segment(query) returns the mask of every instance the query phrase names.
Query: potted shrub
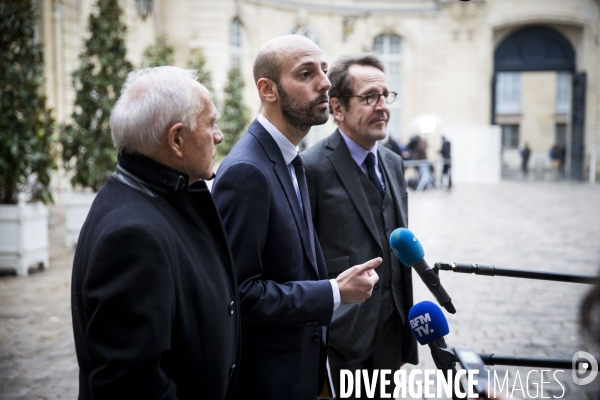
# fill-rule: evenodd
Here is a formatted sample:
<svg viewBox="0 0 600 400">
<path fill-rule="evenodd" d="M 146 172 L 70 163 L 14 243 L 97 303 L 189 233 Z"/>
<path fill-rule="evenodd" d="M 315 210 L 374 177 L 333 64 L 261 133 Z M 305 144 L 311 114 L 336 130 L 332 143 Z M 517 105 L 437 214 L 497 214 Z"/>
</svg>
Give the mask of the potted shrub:
<svg viewBox="0 0 600 400">
<path fill-rule="evenodd" d="M 71 117 L 71 122 L 61 127 L 60 141 L 65 169 L 72 174 L 71 184 L 75 190 L 66 198 L 66 241 L 68 246 L 74 245 L 77 241 L 81 227 L 86 218 L 96 193 L 106 181 L 116 166 L 117 155 L 112 142 L 109 125 L 110 111 L 118 98 L 122 85 L 133 66 L 125 59 L 126 51 L 124 37 L 127 28 L 120 21 L 122 13 L 117 0 L 97 0 L 95 13 L 90 14 L 88 25 L 90 36 L 85 43 L 84 49 L 80 56 L 80 66 L 73 74 L 73 83 L 76 93 L 74 108 Z"/>
<path fill-rule="evenodd" d="M 244 103 L 243 96 L 243 92 L 244 84 L 241 73 L 237 67 L 232 67 L 228 72 L 228 78 L 226 86 L 224 89 L 224 98 L 221 116 L 218 123 L 225 139 L 218 148 L 219 155 L 223 157 L 226 156 L 240 138 L 249 123 L 249 112 Z"/>
<path fill-rule="evenodd" d="M 143 68 L 151 67 L 155 67 L 169 65 L 174 65 L 174 48 L 168 44 L 166 33 L 161 33 L 156 39 L 155 43 L 146 47 L 143 53 L 142 66 Z"/>
<path fill-rule="evenodd" d="M 48 243 L 48 210 L 44 204 L 53 201 L 49 189 L 51 172 L 55 165 L 53 131 L 53 120 L 45 104 L 45 97 L 40 94 L 43 78 L 43 55 L 41 46 L 34 42 L 34 33 L 37 17 L 33 3 L 29 1 L 7 0 L 0 7 L 0 46 L 3 50 L 0 54 L 0 152 L 0 268 L 15 270 L 18 275 L 27 275 L 30 266 L 40 264 L 49 268 Z"/>
</svg>

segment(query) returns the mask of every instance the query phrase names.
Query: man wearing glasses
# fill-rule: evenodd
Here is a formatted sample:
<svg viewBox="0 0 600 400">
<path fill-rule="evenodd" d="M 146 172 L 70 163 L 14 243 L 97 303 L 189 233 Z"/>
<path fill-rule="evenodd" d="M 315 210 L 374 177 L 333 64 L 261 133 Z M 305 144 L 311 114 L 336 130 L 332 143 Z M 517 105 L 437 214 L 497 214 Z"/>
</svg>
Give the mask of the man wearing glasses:
<svg viewBox="0 0 600 400">
<path fill-rule="evenodd" d="M 372 378 L 372 370 L 390 369 L 392 373 L 406 363 L 418 364 L 416 343 L 410 331 L 407 315 L 413 304 L 411 269 L 402 265 L 392 252 L 389 243 L 389 234 L 398 227 L 407 227 L 407 192 L 402 158 L 383 146 L 378 146 L 377 141 L 385 138 L 390 113 L 389 104 L 393 103 L 397 94 L 389 91 L 381 62 L 372 53 L 342 57 L 334 63 L 328 75 L 331 85 L 329 92 L 329 110 L 338 126 L 335 132 L 301 154 L 305 168 L 314 225 L 321 244 L 330 278 L 335 278 L 338 274 L 354 265 L 366 262 L 375 254 L 383 258 L 383 262 L 376 270 L 380 278 L 370 298 L 359 304 L 344 304 L 334 311 L 330 329 L 329 363 L 336 392 L 340 394 L 340 369 L 369 370 Z M 387 386 L 389 394 L 394 390 L 393 380 L 389 374 L 386 379 L 393 381 Z M 364 385 L 361 381 L 361 395 L 366 396 Z M 381 394 L 378 386 L 375 399 Z"/>
</svg>

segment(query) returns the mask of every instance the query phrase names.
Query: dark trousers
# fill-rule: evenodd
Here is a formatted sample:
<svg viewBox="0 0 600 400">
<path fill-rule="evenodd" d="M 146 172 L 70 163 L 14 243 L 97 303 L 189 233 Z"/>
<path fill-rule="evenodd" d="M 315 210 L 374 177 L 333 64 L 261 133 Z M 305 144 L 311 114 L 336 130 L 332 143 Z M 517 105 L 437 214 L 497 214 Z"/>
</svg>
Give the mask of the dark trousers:
<svg viewBox="0 0 600 400">
<path fill-rule="evenodd" d="M 376 388 L 374 397 L 370 398 L 366 394 L 362 370 L 367 370 L 371 384 L 373 375 L 373 370 L 378 369 L 378 370 L 387 369 L 392 371 L 385 378 L 391 382 L 386 387 L 386 392 L 392 394 L 394 389 L 393 378 L 394 372 L 400 368 L 402 361 L 401 357 L 402 345 L 402 332 L 400 319 L 395 311 L 390 318 L 376 331 L 375 338 L 372 348 L 371 354 L 369 354 L 359 360 L 350 360 L 333 348 L 329 346 L 328 356 L 331 373 L 337 397 L 340 398 L 340 370 L 344 369 L 349 370 L 355 379 L 355 370 L 361 370 L 361 382 L 360 397 L 356 397 L 356 380 L 354 383 L 354 390 L 350 399 L 380 399 L 380 378 L 378 375 Z"/>
<path fill-rule="evenodd" d="M 450 173 L 450 169 L 451 165 L 449 164 L 444 164 L 442 174 L 442 185 L 443 183 L 443 179 L 446 175 L 448 179 L 448 181 L 447 188 L 450 189 L 452 185 L 451 177 Z"/>
</svg>

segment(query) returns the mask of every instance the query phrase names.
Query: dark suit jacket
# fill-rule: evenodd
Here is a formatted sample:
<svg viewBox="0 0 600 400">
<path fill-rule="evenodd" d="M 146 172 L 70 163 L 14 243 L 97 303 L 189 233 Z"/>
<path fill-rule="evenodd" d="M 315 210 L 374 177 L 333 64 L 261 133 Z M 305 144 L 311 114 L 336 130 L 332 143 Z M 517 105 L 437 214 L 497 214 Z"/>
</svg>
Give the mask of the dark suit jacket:
<svg viewBox="0 0 600 400">
<path fill-rule="evenodd" d="M 390 252 L 384 253 L 379 233 L 365 193 L 358 176 L 359 170 L 338 130 L 302 153 L 306 173 L 314 225 L 320 240 L 330 276 L 334 278 L 342 271 L 354 265 L 363 263 L 376 256 L 395 257 Z M 361 304 L 343 304 L 335 311 L 330 328 L 330 346 L 351 359 L 358 359 L 367 352 L 373 338 L 379 315 L 382 290 L 374 290 L 371 297 Z M 388 178 L 388 186 L 385 191 L 391 190 L 397 220 L 396 227 L 407 227 L 408 216 L 406 184 L 403 173 L 403 161 L 399 156 L 383 146 L 378 146 L 378 156 L 379 164 Z M 395 289 L 394 298 L 397 310 L 402 307 L 398 300 L 402 298 L 406 317 L 413 304 L 411 269 L 403 266 L 392 273 L 400 273 L 402 285 Z M 407 323 L 403 327 L 403 361 L 417 364 L 416 343 Z"/>
<path fill-rule="evenodd" d="M 79 399 L 222 399 L 231 397 L 235 378 L 234 363 L 239 365 L 240 349 L 240 322 L 235 274 L 232 258 L 220 218 L 204 182 L 199 182 L 188 188 L 186 175 L 142 156 L 119 155 L 120 165 L 125 171 L 111 177 L 97 195 L 80 235 L 74 259 L 72 281 L 72 312 L 76 351 L 80 369 Z"/>
<path fill-rule="evenodd" d="M 327 272 L 319 244 L 315 235 L 316 261 L 312 255 L 308 232 L 290 175 L 280 150 L 275 141 L 256 119 L 219 167 L 213 189 L 213 195 L 231 242 L 238 278 L 242 317 L 242 361 L 236 397 L 246 399 L 292 399 L 313 400 L 316 396 L 319 371 L 325 361 L 322 345 L 322 326 L 329 325 L 333 311 L 333 296 L 330 282 L 326 280 Z"/>
</svg>

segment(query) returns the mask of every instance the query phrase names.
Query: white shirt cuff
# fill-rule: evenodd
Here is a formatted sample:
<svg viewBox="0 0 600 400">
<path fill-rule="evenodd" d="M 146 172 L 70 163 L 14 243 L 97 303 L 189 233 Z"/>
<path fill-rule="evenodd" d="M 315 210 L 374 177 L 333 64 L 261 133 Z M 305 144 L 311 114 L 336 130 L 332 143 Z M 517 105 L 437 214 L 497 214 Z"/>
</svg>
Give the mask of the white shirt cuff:
<svg viewBox="0 0 600 400">
<path fill-rule="evenodd" d="M 339 287 L 336 280 L 334 279 L 330 279 L 330 282 L 332 287 L 333 295 L 334 305 L 333 309 L 336 310 L 339 306 L 341 302 L 340 292 Z"/>
</svg>

